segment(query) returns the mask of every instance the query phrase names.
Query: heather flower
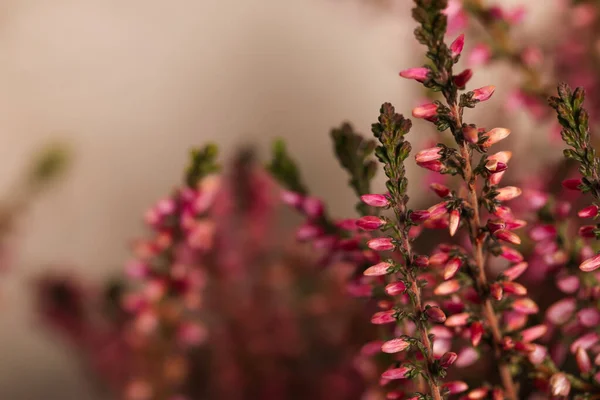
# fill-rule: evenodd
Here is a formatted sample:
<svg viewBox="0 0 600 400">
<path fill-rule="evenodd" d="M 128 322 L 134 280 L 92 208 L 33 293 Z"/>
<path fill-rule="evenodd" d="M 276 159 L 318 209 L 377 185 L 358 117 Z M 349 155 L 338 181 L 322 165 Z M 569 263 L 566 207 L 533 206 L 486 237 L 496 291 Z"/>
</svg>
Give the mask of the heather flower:
<svg viewBox="0 0 600 400">
<path fill-rule="evenodd" d="M 486 133 L 487 139 L 483 142 L 482 147 L 488 148 L 504 139 L 510 135 L 510 130 L 503 128 L 494 128 Z"/>
<path fill-rule="evenodd" d="M 410 343 L 403 338 L 398 338 L 385 342 L 381 347 L 381 351 L 385 353 L 389 353 L 391 354 L 400 352 L 405 350 L 410 347 Z"/>
<path fill-rule="evenodd" d="M 597 255 L 588 259 L 581 263 L 579 267 L 582 271 L 587 272 L 593 271 L 599 268 L 600 266 L 600 254 Z"/>
<path fill-rule="evenodd" d="M 592 205 L 583 209 L 578 212 L 578 216 L 582 218 L 595 218 L 598 214 L 599 209 L 596 205 Z"/>
<path fill-rule="evenodd" d="M 386 275 L 391 267 L 393 265 L 387 262 L 381 262 L 377 264 L 370 267 L 366 269 L 363 273 L 366 276 L 379 276 Z"/>
<path fill-rule="evenodd" d="M 423 82 L 427 80 L 429 72 L 429 68 L 418 67 L 420 68 L 411 68 L 404 70 L 400 72 L 400 76 L 407 79 L 412 79 L 416 80 L 420 82 Z"/>
<path fill-rule="evenodd" d="M 394 249 L 395 248 L 395 244 L 393 242 L 391 238 L 375 238 L 377 239 L 372 239 L 367 242 L 368 247 L 373 250 L 376 251 L 389 251 Z"/>
<path fill-rule="evenodd" d="M 373 207 L 385 208 L 389 206 L 389 201 L 387 197 L 383 195 L 377 194 L 367 194 L 362 196 L 361 195 L 361 200 L 366 204 Z"/>
<path fill-rule="evenodd" d="M 361 218 L 356 221 L 356 225 L 360 228 L 367 231 L 377 230 L 378 229 L 385 225 L 386 221 L 378 217 L 374 216 L 366 216 Z"/>
<path fill-rule="evenodd" d="M 423 105 L 417 107 L 413 109 L 412 114 L 415 118 L 430 119 L 436 117 L 437 113 L 437 110 L 438 106 L 434 103 L 431 103 Z"/>
<path fill-rule="evenodd" d="M 478 89 L 473 90 L 473 99 L 477 101 L 482 102 L 488 100 L 493 94 L 495 90 L 495 86 L 491 85 L 490 86 L 486 86 Z"/>
<path fill-rule="evenodd" d="M 442 148 L 440 147 L 435 147 L 423 150 L 416 154 L 415 159 L 418 163 L 424 163 L 441 159 L 442 157 L 442 153 L 441 155 Z"/>
<path fill-rule="evenodd" d="M 452 42 L 450 46 L 451 55 L 454 59 L 455 58 L 459 57 L 463 50 L 465 41 L 465 35 L 461 34 Z"/>
</svg>

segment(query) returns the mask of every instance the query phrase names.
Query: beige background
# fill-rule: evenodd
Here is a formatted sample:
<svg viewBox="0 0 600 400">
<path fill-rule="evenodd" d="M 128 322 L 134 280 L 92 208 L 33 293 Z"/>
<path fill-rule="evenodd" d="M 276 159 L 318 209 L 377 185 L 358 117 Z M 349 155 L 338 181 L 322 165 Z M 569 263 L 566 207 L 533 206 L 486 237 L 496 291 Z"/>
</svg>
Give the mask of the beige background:
<svg viewBox="0 0 600 400">
<path fill-rule="evenodd" d="M 14 181 L 27 161 L 27 155 L 46 140 L 66 139 L 76 152 L 75 166 L 64 180 L 37 202 L 23 225 L 23 241 L 14 270 L 3 277 L 0 317 L 0 400 L 70 400 L 91 398 L 89 387 L 65 353 L 65 346 L 36 327 L 27 302 L 28 278 L 52 263 L 72 267 L 91 280 L 118 271 L 127 256 L 126 241 L 143 232 L 139 218 L 143 210 L 178 181 L 188 148 L 211 139 L 231 150 L 233 144 L 255 142 L 264 153 L 272 137 L 284 136 L 301 163 L 314 192 L 331 199 L 332 206 L 340 216 L 351 211 L 353 202 L 345 178 L 330 155 L 329 128 L 349 118 L 366 134 L 382 101 L 390 101 L 409 114 L 419 87 L 396 77 L 398 70 L 421 63 L 414 56 L 420 50 L 411 38 L 413 25 L 408 16 L 411 1 L 398 0 L 393 10 L 383 14 L 352 1 L 332 0 L 4 0 L 0 6 L 0 186 Z M 477 75 L 472 85 L 497 84 L 504 69 L 495 67 L 491 73 Z M 532 31 L 552 8 L 535 12 L 527 21 Z M 413 136 L 431 131 L 418 123 Z"/>
</svg>

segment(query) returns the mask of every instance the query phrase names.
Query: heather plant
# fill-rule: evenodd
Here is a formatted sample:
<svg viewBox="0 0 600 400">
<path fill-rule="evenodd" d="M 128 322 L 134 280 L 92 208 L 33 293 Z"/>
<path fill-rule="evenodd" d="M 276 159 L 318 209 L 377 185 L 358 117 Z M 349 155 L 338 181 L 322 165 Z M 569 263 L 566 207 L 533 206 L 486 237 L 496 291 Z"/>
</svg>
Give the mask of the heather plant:
<svg viewBox="0 0 600 400">
<path fill-rule="evenodd" d="M 416 136 L 411 121 L 389 103 L 384 103 L 367 139 L 346 122 L 331 131 L 332 147 L 356 199 L 356 214 L 340 219 L 310 188 L 284 142 L 276 140 L 269 165 L 260 168 L 247 153 L 241 154 L 229 171 L 221 171 L 213 145 L 194 152 L 183 184 L 144 215 L 153 236 L 134 243 L 134 259 L 126 265 L 126 280 L 107 289 L 102 299 L 71 278 L 49 276 L 40 283 L 40 309 L 47 322 L 66 333 L 116 397 L 131 400 L 326 398 L 357 399 L 600 399 L 600 318 L 598 281 L 600 224 L 584 224 L 581 219 L 597 219 L 600 211 L 600 162 L 595 150 L 582 87 L 573 91 L 565 84 L 544 104 L 555 80 L 570 75 L 557 67 L 548 80 L 540 69 L 540 51 L 512 43 L 509 28 L 523 17 L 520 9 L 509 11 L 480 1 L 414 0 L 415 39 L 425 48 L 426 64 L 401 70 L 400 77 L 420 83 L 431 101 L 412 108 L 412 116 L 432 124 L 439 142 L 413 152 L 410 140 Z M 557 111 L 565 158 L 535 174 L 509 169 L 513 153 L 496 147 L 512 133 L 505 127 L 486 128 L 472 120 L 470 109 L 483 109 L 495 92 L 494 85 L 466 89 L 476 69 L 490 60 L 508 60 L 524 74 L 519 100 L 539 119 Z M 278 198 L 303 218 L 294 235 L 312 257 L 290 250 L 272 229 Z M 438 200 L 415 203 L 407 194 L 410 186 L 423 184 L 406 176 L 408 163 L 427 169 L 431 192 Z M 455 32 L 475 20 L 490 34 L 486 46 L 475 44 L 463 69 L 466 35 Z M 579 2 L 573 9 L 580 17 L 595 13 L 595 2 Z M 380 168 L 385 175 L 385 190 L 374 189 L 373 179 Z"/>
</svg>

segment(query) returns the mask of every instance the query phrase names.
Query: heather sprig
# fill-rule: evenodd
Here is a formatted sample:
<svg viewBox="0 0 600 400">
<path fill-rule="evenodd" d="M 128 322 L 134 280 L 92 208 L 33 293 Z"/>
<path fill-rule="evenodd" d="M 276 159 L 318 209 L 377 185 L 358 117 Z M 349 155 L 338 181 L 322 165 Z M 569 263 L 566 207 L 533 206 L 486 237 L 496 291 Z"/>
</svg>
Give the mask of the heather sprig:
<svg viewBox="0 0 600 400">
<path fill-rule="evenodd" d="M 443 173 L 458 174 L 463 178 L 467 190 L 462 193 L 448 190 L 443 197 L 445 207 L 450 213 L 449 234 L 454 235 L 462 220 L 469 234 L 472 247 L 472 256 L 462 255 L 463 259 L 458 265 L 463 264 L 482 303 L 480 307 L 471 309 L 471 319 L 485 321 L 484 328 L 490 337 L 489 341 L 497 360 L 505 395 L 508 399 L 517 400 L 517 393 L 510 366 L 515 357 L 513 347 L 504 346 L 505 335 L 501 328 L 499 315 L 507 308 L 506 299 L 495 305 L 492 300 L 500 301 L 504 297 L 502 291 L 517 297 L 525 295 L 527 290 L 508 290 L 511 286 L 498 282 L 489 283 L 485 264 L 489 255 L 499 255 L 503 253 L 502 244 L 520 244 L 520 239 L 512 230 L 523 226 L 502 203 L 521 195 L 521 190 L 515 187 L 498 188 L 501 176 L 506 169 L 510 154 L 501 152 L 490 156 L 486 154 L 489 148 L 509 135 L 510 131 L 503 128 L 496 128 L 488 131 L 463 122 L 464 108 L 473 108 L 477 103 L 488 100 L 494 94 L 494 86 L 489 86 L 462 93 L 453 72 L 454 65 L 459 61 L 464 44 L 464 35 L 460 35 L 449 47 L 443 43 L 448 20 L 442 12 L 446 7 L 447 1 L 415 1 L 416 5 L 412 14 L 420 25 L 415 31 L 416 39 L 427 46 L 427 56 L 432 62 L 426 67 L 429 71 L 425 79 L 417 79 L 426 87 L 442 93 L 446 104 L 439 101 L 413 109 L 413 116 L 432 121 L 440 132 L 450 130 L 458 148 L 451 148 L 440 144 L 436 149 L 429 149 L 417 154 L 416 159 L 421 166 Z M 495 217 L 486 224 L 482 224 L 480 209 L 483 205 Z M 537 308 L 529 304 L 531 300 L 522 299 L 514 300 L 528 307 L 521 308 L 524 314 L 532 313 Z M 446 280 L 453 278 L 458 269 L 453 263 L 443 275 Z M 479 179 L 484 181 L 483 187 L 478 187 Z M 482 154 L 478 162 L 475 154 Z"/>
</svg>

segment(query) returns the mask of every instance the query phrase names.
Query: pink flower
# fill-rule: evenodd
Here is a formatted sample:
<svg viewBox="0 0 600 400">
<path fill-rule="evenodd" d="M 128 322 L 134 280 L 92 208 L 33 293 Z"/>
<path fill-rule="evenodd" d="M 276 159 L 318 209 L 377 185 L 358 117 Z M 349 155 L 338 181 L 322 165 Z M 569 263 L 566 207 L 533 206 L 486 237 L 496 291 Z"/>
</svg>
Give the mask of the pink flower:
<svg viewBox="0 0 600 400">
<path fill-rule="evenodd" d="M 470 326 L 470 336 L 471 342 L 474 347 L 476 347 L 480 344 L 484 331 L 483 324 L 478 321 L 474 321 Z"/>
<path fill-rule="evenodd" d="M 387 274 L 389 269 L 393 266 L 393 265 L 387 262 L 380 262 L 380 263 L 373 265 L 366 269 L 363 273 L 363 275 L 368 276 L 382 276 Z"/>
<path fill-rule="evenodd" d="M 581 179 L 567 179 L 562 181 L 562 186 L 567 189 L 572 190 L 580 191 L 580 185 L 582 184 Z"/>
<path fill-rule="evenodd" d="M 383 195 L 379 194 L 367 194 L 361 196 L 361 200 L 366 204 L 373 207 L 384 208 L 389 207 L 390 203 L 387 197 Z"/>
<path fill-rule="evenodd" d="M 461 289 L 461 285 L 459 281 L 457 280 L 449 280 L 439 284 L 435 289 L 434 292 L 435 295 L 443 296 L 455 293 Z"/>
<path fill-rule="evenodd" d="M 481 102 L 488 100 L 493 94 L 495 90 L 495 86 L 491 85 L 490 86 L 486 86 L 478 89 L 473 90 L 473 100 L 475 100 Z"/>
<path fill-rule="evenodd" d="M 581 372 L 585 374 L 588 373 L 592 370 L 592 366 L 590 358 L 587 352 L 583 348 L 579 347 L 578 346 L 576 353 L 576 360 L 578 367 Z"/>
<path fill-rule="evenodd" d="M 288 205 L 293 207 L 300 208 L 303 202 L 304 198 L 305 197 L 300 194 L 295 192 L 284 190 L 281 193 L 281 198 L 284 203 Z"/>
<path fill-rule="evenodd" d="M 468 390 L 468 386 L 465 382 L 459 381 L 452 381 L 444 384 L 443 383 L 443 388 L 448 390 L 450 394 L 456 394 L 464 392 Z"/>
<path fill-rule="evenodd" d="M 394 310 L 388 310 L 386 311 L 381 311 L 374 314 L 371 319 L 371 323 L 377 325 L 379 325 L 391 323 L 396 321 L 396 319 L 393 315 L 397 312 Z"/>
<path fill-rule="evenodd" d="M 400 352 L 405 350 L 410 347 L 410 342 L 409 342 L 402 338 L 398 338 L 387 341 L 381 347 L 381 351 L 385 353 L 391 354 Z"/>
<path fill-rule="evenodd" d="M 556 325 L 562 325 L 566 323 L 573 315 L 577 307 L 575 298 L 570 297 L 561 300 L 555 303 L 547 309 L 546 314 L 546 318 L 552 323 Z"/>
<path fill-rule="evenodd" d="M 502 283 L 502 288 L 505 293 L 514 294 L 519 296 L 523 296 L 527 294 L 527 288 L 524 286 L 520 284 L 515 282 L 508 281 Z"/>
<path fill-rule="evenodd" d="M 462 90 L 470 80 L 472 78 L 473 74 L 472 70 L 470 69 L 466 69 L 459 74 L 454 76 L 453 79 L 454 82 L 457 87 Z"/>
<path fill-rule="evenodd" d="M 555 226 L 551 224 L 545 225 L 539 225 L 531 229 L 529 233 L 530 238 L 535 241 L 542 241 L 555 238 L 557 234 L 557 230 Z"/>
<path fill-rule="evenodd" d="M 302 204 L 302 208 L 308 217 L 315 219 L 319 218 L 323 215 L 324 211 L 324 207 L 323 202 L 319 199 L 315 197 L 309 197 L 305 198 Z"/>
<path fill-rule="evenodd" d="M 579 267 L 582 271 L 587 272 L 593 271 L 599 268 L 600 266 L 600 254 L 598 254 L 593 257 L 586 260 L 582 263 L 581 263 Z"/>
<path fill-rule="evenodd" d="M 512 262 L 519 262 L 523 261 L 524 257 L 523 256 L 518 250 L 511 248 L 507 246 L 502 246 L 501 249 L 501 257 L 502 257 Z"/>
<path fill-rule="evenodd" d="M 428 210 L 430 214 L 430 219 L 436 219 L 445 214 L 448 212 L 447 207 L 448 202 L 444 201 L 434 205 L 435 206 L 431 206 Z"/>
<path fill-rule="evenodd" d="M 385 292 L 389 295 L 391 296 L 395 296 L 403 293 L 406 291 L 406 287 L 405 283 L 401 281 L 399 281 L 392 283 L 388 284 L 385 288 Z"/>
<path fill-rule="evenodd" d="M 531 342 L 536 340 L 540 338 L 546 334 L 547 330 L 547 326 L 543 325 L 536 325 L 521 332 L 523 342 Z"/>
<path fill-rule="evenodd" d="M 571 352 L 574 353 L 580 348 L 586 350 L 590 348 L 600 341 L 600 336 L 595 332 L 591 332 L 580 337 L 571 344 L 570 349 Z"/>
<path fill-rule="evenodd" d="M 447 187 L 441 184 L 437 183 L 432 183 L 430 186 L 431 190 L 432 190 L 439 196 L 443 198 L 449 195 L 451 190 Z"/>
<path fill-rule="evenodd" d="M 451 259 L 450 259 L 446 265 L 445 265 L 443 277 L 444 277 L 444 280 L 448 280 L 453 278 L 455 276 L 462 264 L 462 260 L 459 258 L 455 257 Z"/>
<path fill-rule="evenodd" d="M 499 240 L 500 240 L 513 244 L 517 245 L 521 243 L 521 238 L 520 240 L 519 236 L 512 232 L 504 229 L 500 229 L 493 233 L 494 237 L 495 237 Z"/>
<path fill-rule="evenodd" d="M 415 118 L 429 119 L 433 118 L 437 116 L 437 110 L 438 106 L 434 103 L 427 103 L 429 104 L 422 105 L 417 107 L 413 109 L 412 114 Z"/>
<path fill-rule="evenodd" d="M 600 312 L 597 308 L 593 307 L 588 307 L 590 308 L 585 308 L 581 310 L 577 313 L 577 317 L 580 324 L 585 327 L 594 327 L 600 324 Z"/>
<path fill-rule="evenodd" d="M 569 275 L 557 278 L 556 284 L 559 289 L 564 293 L 570 294 L 574 293 L 578 290 L 580 286 L 580 281 L 578 276 L 572 275 Z"/>
<path fill-rule="evenodd" d="M 462 52 L 464 47 L 465 39 L 465 35 L 461 34 L 452 42 L 450 46 L 451 56 L 454 58 L 459 57 Z"/>
<path fill-rule="evenodd" d="M 396 247 L 395 246 L 391 238 L 374 238 L 376 239 L 372 239 L 367 242 L 367 246 L 371 249 L 377 251 L 387 251 L 392 250 Z"/>
<path fill-rule="evenodd" d="M 460 220 L 460 211 L 455 209 L 451 211 L 449 219 L 449 232 L 450 236 L 454 236 L 459 226 Z"/>
<path fill-rule="evenodd" d="M 504 139 L 510 135 L 510 130 L 503 128 L 494 128 L 486 133 L 487 138 L 482 145 L 484 148 L 488 148 Z"/>
<path fill-rule="evenodd" d="M 446 316 L 442 310 L 438 307 L 430 307 L 426 309 L 425 313 L 432 322 L 441 323 L 442 323 L 446 320 Z"/>
<path fill-rule="evenodd" d="M 509 186 L 497 189 L 498 194 L 496 196 L 496 200 L 501 201 L 508 201 L 513 199 L 521 195 L 522 192 L 520 188 L 513 186 Z"/>
<path fill-rule="evenodd" d="M 406 367 L 402 367 L 398 368 L 392 369 L 386 371 L 382 374 L 382 378 L 389 380 L 404 379 L 406 378 L 408 374 L 412 371 L 410 368 Z"/>
<path fill-rule="evenodd" d="M 578 212 L 578 216 L 582 218 L 593 218 L 597 216 L 598 214 L 599 209 L 596 205 L 592 205 L 583 209 Z"/>
<path fill-rule="evenodd" d="M 399 73 L 400 76 L 407 79 L 413 79 L 420 82 L 423 82 L 427 80 L 429 72 L 429 69 L 424 67 L 418 67 L 416 68 L 411 68 L 404 70 Z"/>
<path fill-rule="evenodd" d="M 440 172 L 444 170 L 445 168 L 444 164 L 440 161 L 436 160 L 435 161 L 421 162 L 417 162 L 417 165 L 423 168 L 430 170 L 434 172 Z"/>
<path fill-rule="evenodd" d="M 512 266 L 503 272 L 503 275 L 507 277 L 507 279 L 511 281 L 516 279 L 523 274 L 528 267 L 528 263 L 526 262 L 520 262 Z"/>
<path fill-rule="evenodd" d="M 535 314 L 540 310 L 536 303 L 532 300 L 528 298 L 520 298 L 515 300 L 513 304 L 513 309 L 518 312 L 529 315 Z"/>
<path fill-rule="evenodd" d="M 419 152 L 415 155 L 415 159 L 417 163 L 421 163 L 433 161 L 438 160 L 442 158 L 441 152 L 442 148 L 438 146 L 426 149 Z"/>
<path fill-rule="evenodd" d="M 458 356 L 456 353 L 452 352 L 445 352 L 447 353 L 443 354 L 439 361 L 440 365 L 444 368 L 447 368 L 456 362 Z"/>
<path fill-rule="evenodd" d="M 356 221 L 356 225 L 360 228 L 367 231 L 371 231 L 376 230 L 380 228 L 385 225 L 386 221 L 378 217 L 374 216 L 364 216 Z"/>
<path fill-rule="evenodd" d="M 448 327 L 455 327 L 464 326 L 468 323 L 467 322 L 470 317 L 469 313 L 465 312 L 465 313 L 456 314 L 451 316 L 446 319 L 445 324 Z"/>
<path fill-rule="evenodd" d="M 549 380 L 550 387 L 550 391 L 553 396 L 562 397 L 566 397 L 570 394 L 571 385 L 568 379 L 564 373 L 555 373 Z"/>
</svg>

